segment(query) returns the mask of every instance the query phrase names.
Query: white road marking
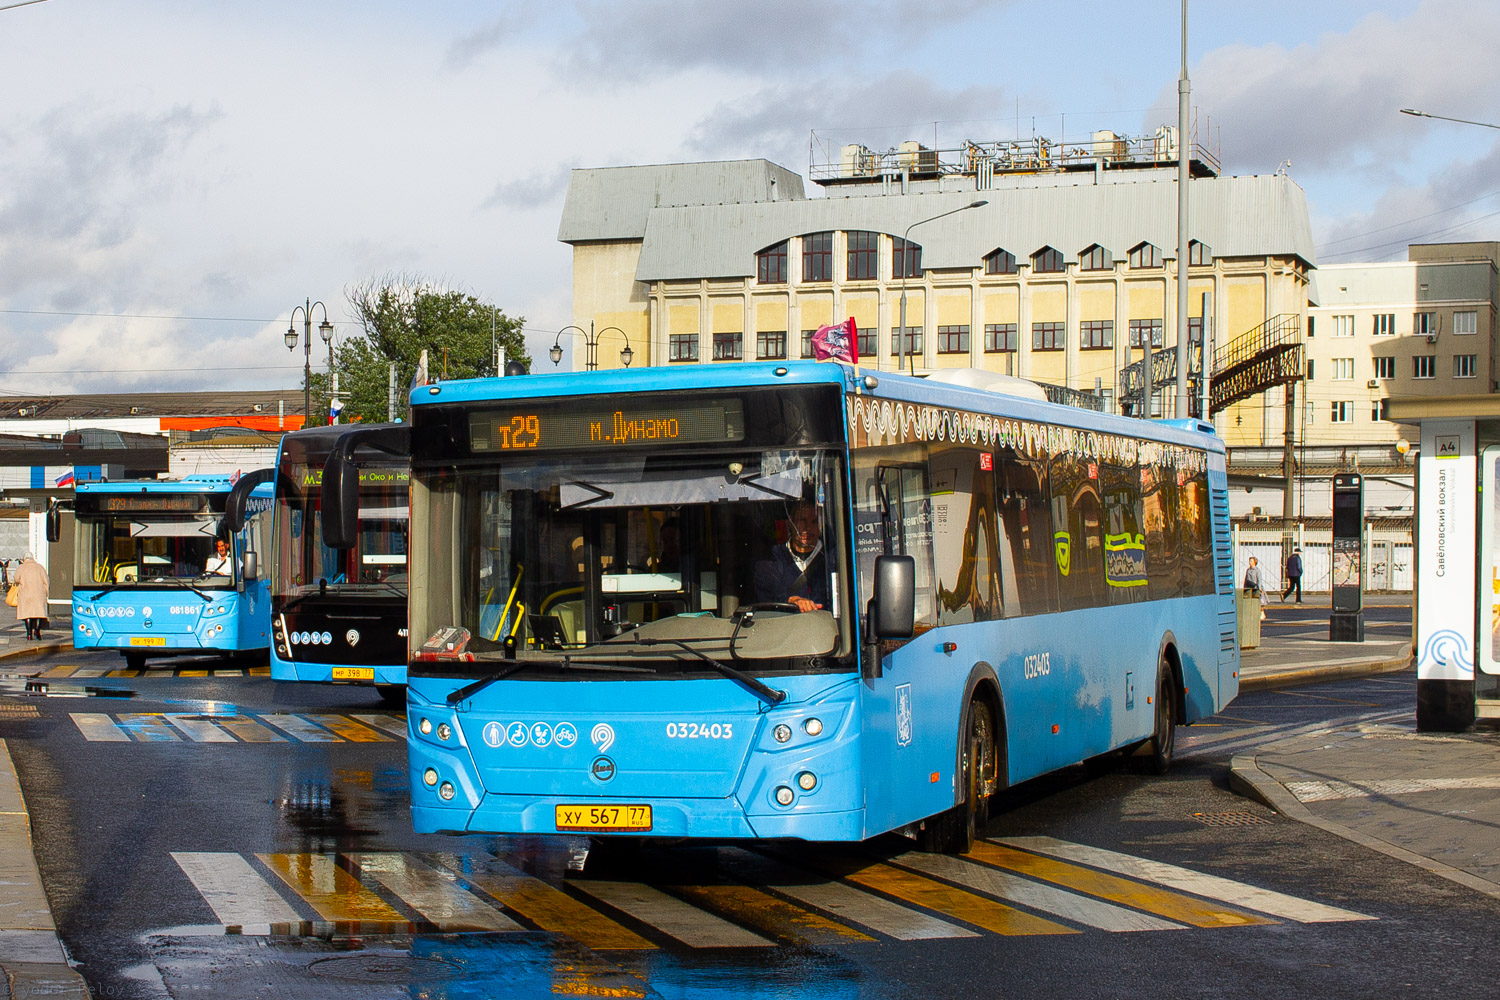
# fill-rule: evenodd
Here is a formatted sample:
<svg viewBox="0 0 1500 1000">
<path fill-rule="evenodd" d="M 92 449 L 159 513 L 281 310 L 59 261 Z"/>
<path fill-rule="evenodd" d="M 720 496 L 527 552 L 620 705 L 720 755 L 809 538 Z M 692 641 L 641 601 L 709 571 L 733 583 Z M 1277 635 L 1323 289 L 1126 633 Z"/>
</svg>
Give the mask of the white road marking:
<svg viewBox="0 0 1500 1000">
<path fill-rule="evenodd" d="M 341 737 L 299 716 L 290 714 L 268 714 L 257 717 L 262 721 L 274 726 L 295 738 L 304 742 L 343 742 Z"/>
<path fill-rule="evenodd" d="M 385 715 L 373 714 L 354 714 L 349 717 L 385 732 L 403 739 L 407 737 L 407 724 L 405 719 Z"/>
<path fill-rule="evenodd" d="M 1353 783 L 1331 780 L 1285 781 L 1285 785 L 1301 802 L 1335 801 L 1343 799 L 1414 793 L 1441 790 L 1461 790 L 1465 789 L 1488 790 L 1500 789 L 1500 776 L 1476 776 L 1472 777 L 1413 779 L 1375 779 Z"/>
<path fill-rule="evenodd" d="M 85 739 L 89 741 L 130 742 L 131 738 L 127 732 L 115 724 L 106 713 L 70 713 L 71 718 Z"/>
<path fill-rule="evenodd" d="M 1112 932 L 1156 931 L 1186 929 L 1183 925 L 991 868 L 966 859 L 910 852 L 893 859 L 894 863 L 1036 910 L 1055 915 L 1073 922 Z"/>
<path fill-rule="evenodd" d="M 633 883 L 579 879 L 569 881 L 569 886 L 625 913 L 691 947 L 704 948 L 773 947 L 773 942 L 649 886 Z"/>
<path fill-rule="evenodd" d="M 172 852 L 172 856 L 214 912 L 223 925 L 254 929 L 267 928 L 270 924 L 299 922 L 302 918 L 240 854 L 223 852 Z"/>
<path fill-rule="evenodd" d="M 359 866 L 362 873 L 372 877 L 397 895 L 407 904 L 445 931 L 462 930 L 517 931 L 525 928 L 495 908 L 486 905 L 458 884 L 455 876 L 449 871 L 436 869 L 399 853 L 351 853 L 346 856 Z"/>
<path fill-rule="evenodd" d="M 1302 923 L 1365 920 L 1376 919 L 1367 915 L 1295 897 L 1168 864 L 1042 836 L 1003 838 L 997 842 L 1017 848 L 1056 857 L 1238 906 Z"/>
<path fill-rule="evenodd" d="M 171 724 L 185 733 L 195 742 L 235 743 L 234 737 L 205 718 L 195 715 L 181 715 L 169 713 L 163 717 Z"/>
</svg>

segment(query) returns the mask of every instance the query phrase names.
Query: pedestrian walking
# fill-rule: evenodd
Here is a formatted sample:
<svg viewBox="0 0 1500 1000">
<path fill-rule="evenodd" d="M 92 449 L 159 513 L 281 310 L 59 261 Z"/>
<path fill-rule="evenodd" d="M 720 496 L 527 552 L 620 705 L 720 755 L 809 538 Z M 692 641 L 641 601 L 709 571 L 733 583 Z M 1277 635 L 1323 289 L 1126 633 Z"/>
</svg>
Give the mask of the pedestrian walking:
<svg viewBox="0 0 1500 1000">
<path fill-rule="evenodd" d="M 43 630 L 47 626 L 49 583 L 46 569 L 36 561 L 32 553 L 27 551 L 16 574 L 18 589 L 17 618 L 26 622 L 27 639 L 41 639 Z"/>
<path fill-rule="evenodd" d="M 1303 572 L 1303 564 L 1300 552 L 1300 547 L 1294 547 L 1286 562 L 1286 574 L 1287 586 L 1281 597 L 1284 603 L 1295 590 L 1296 596 L 1296 603 L 1302 603 L 1301 579 Z"/>
<path fill-rule="evenodd" d="M 1243 582 L 1243 587 L 1245 595 L 1259 597 L 1261 593 L 1261 587 L 1260 572 L 1258 566 L 1258 559 L 1252 555 L 1249 559 Z"/>
</svg>

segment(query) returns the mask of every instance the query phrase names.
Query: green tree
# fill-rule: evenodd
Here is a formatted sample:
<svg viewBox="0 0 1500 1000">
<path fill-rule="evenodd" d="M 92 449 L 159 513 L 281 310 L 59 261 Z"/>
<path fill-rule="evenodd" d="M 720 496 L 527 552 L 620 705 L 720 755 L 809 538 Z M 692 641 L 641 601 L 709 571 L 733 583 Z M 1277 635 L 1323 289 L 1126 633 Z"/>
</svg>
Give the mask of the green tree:
<svg viewBox="0 0 1500 1000">
<path fill-rule="evenodd" d="M 379 422 L 387 420 L 390 363 L 396 364 L 396 417 L 406 420 L 410 385 L 423 351 L 427 350 L 429 381 L 496 376 L 494 346 L 502 348 L 506 359 L 530 364 L 522 331 L 524 317 L 513 317 L 467 293 L 443 288 L 421 278 L 401 275 L 375 279 L 345 292 L 360 331 L 343 337 L 335 346 L 333 364 L 338 373 L 339 396 L 345 401 L 341 422 Z M 331 387 L 327 372 L 315 372 L 312 378 L 313 424 L 324 421 Z"/>
</svg>

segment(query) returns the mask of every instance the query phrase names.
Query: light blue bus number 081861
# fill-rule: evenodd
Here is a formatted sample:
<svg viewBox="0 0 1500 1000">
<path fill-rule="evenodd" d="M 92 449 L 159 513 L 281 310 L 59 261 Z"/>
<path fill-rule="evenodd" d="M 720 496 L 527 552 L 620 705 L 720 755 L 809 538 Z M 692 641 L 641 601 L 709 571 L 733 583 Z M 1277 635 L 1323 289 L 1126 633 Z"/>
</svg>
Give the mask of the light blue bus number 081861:
<svg viewBox="0 0 1500 1000">
<path fill-rule="evenodd" d="M 711 739 L 732 739 L 732 723 L 717 723 L 709 724 L 693 722 L 668 722 L 666 726 L 666 737 L 671 738 L 694 739 L 704 738 Z"/>
</svg>

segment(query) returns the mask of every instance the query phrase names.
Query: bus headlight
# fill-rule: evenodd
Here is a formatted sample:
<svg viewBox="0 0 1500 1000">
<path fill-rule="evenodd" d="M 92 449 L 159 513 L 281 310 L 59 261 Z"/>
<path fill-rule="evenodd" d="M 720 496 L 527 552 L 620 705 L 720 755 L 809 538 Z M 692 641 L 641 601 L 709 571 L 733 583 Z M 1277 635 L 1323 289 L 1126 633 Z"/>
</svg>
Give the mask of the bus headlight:
<svg viewBox="0 0 1500 1000">
<path fill-rule="evenodd" d="M 794 792 L 790 787 L 784 786 L 780 786 L 775 789 L 774 796 L 775 800 L 779 805 L 786 806 L 791 805 L 794 799 Z"/>
<path fill-rule="evenodd" d="M 419 723 L 418 727 L 420 732 L 424 735 L 430 735 L 433 728 L 432 724 L 428 718 L 422 718 Z"/>
<path fill-rule="evenodd" d="M 452 800 L 455 795 L 455 787 L 449 782 L 443 782 L 439 788 L 438 793 L 443 800 Z"/>
<path fill-rule="evenodd" d="M 442 723 L 437 726 L 437 736 L 440 741 L 448 741 L 452 734 L 451 727 L 446 723 Z"/>
<path fill-rule="evenodd" d="M 821 720 L 815 717 L 810 717 L 804 721 L 803 726 L 804 732 L 809 736 L 815 737 L 821 734 L 824 728 Z"/>
<path fill-rule="evenodd" d="M 790 727 L 785 724 L 778 724 L 773 730 L 773 736 L 777 743 L 786 743 L 791 739 L 792 731 Z"/>
<path fill-rule="evenodd" d="M 429 768 L 423 772 L 423 782 L 430 787 L 437 785 L 439 776 L 435 769 Z"/>
<path fill-rule="evenodd" d="M 810 792 L 817 786 L 818 780 L 815 774 L 809 771 L 802 771 L 797 776 L 797 785 L 804 791 Z"/>
</svg>

